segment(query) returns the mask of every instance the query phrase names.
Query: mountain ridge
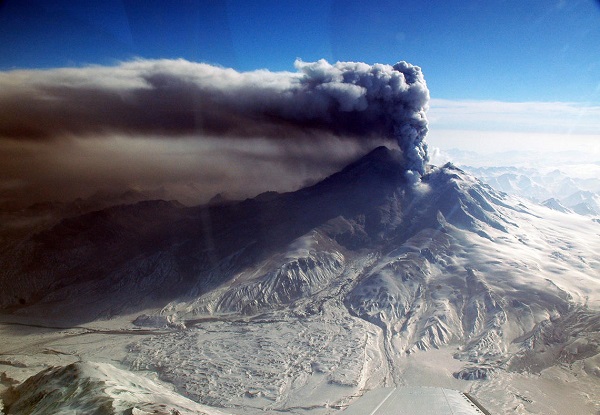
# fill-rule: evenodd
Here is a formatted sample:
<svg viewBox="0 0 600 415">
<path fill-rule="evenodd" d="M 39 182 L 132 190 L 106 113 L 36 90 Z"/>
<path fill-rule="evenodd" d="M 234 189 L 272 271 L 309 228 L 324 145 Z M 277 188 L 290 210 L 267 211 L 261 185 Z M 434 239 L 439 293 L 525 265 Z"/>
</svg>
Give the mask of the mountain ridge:
<svg viewBox="0 0 600 415">
<path fill-rule="evenodd" d="M 209 406 L 261 413 L 267 410 L 326 411 L 325 399 L 340 406 L 366 389 L 417 384 L 468 385 L 502 413 L 523 405 L 548 413 L 538 402 L 527 402 L 513 394 L 496 399 L 519 374 L 539 374 L 569 365 L 579 368 L 577 382 L 568 386 L 579 393 L 595 388 L 600 367 L 600 282 L 597 275 L 600 268 L 600 224 L 582 216 L 560 212 L 499 192 L 451 164 L 430 168 L 418 184 L 406 180 L 401 153 L 378 148 L 337 173 L 312 186 L 289 193 L 267 193 L 251 199 L 187 207 L 160 200 L 112 208 L 69 219 L 16 243 L 0 255 L 2 274 L 0 295 L 4 305 L 13 304 L 13 316 L 103 325 L 127 316 L 135 327 L 161 331 L 129 344 L 120 363 L 133 371 L 152 371 L 187 397 Z M 439 369 L 420 359 L 424 354 L 447 358 Z M 423 379 L 424 373 L 436 373 L 435 381 Z"/>
<path fill-rule="evenodd" d="M 401 244 L 423 228 L 442 229 L 448 224 L 491 240 L 487 226 L 505 233 L 511 222 L 499 209 L 520 210 L 503 203 L 503 196 L 451 164 L 432 169 L 418 185 L 410 185 L 404 176 L 401 152 L 380 147 L 340 171 L 314 185 L 297 191 L 217 205 L 210 204 L 187 208 L 174 202 L 148 201 L 113 207 L 65 219 L 51 229 L 38 233 L 25 243 L 26 249 L 20 250 L 24 263 L 12 268 L 13 276 L 20 272 L 41 280 L 35 290 L 61 289 L 79 283 L 87 284 L 80 276 L 85 273 L 89 282 L 101 283 L 109 275 L 109 280 L 127 285 L 127 275 L 140 275 L 133 277 L 145 293 L 152 292 L 166 300 L 192 292 L 207 291 L 229 278 L 223 275 L 260 262 L 301 236 L 317 229 L 339 250 L 377 249 L 378 244 Z M 145 281 L 136 269 L 153 269 L 159 274 Z M 27 291 L 20 286 L 13 288 L 13 305 L 17 297 L 22 300 Z M 181 285 L 170 292 L 157 293 L 160 283 L 172 286 Z M 45 283 L 43 274 L 58 271 L 62 274 Z M 5 281 L 3 305 L 10 304 Z M 175 278 L 174 285 L 164 278 Z M 215 279 L 215 269 L 222 274 Z"/>
</svg>

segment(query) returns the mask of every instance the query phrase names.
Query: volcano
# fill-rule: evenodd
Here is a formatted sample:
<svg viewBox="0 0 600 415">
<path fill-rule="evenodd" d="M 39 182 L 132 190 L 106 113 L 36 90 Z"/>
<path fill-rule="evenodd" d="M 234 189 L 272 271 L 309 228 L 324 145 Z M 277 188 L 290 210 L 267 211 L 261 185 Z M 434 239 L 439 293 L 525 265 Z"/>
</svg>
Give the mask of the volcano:
<svg viewBox="0 0 600 415">
<path fill-rule="evenodd" d="M 115 364 L 118 369 L 150 374 L 174 386 L 186 398 L 225 413 L 257 413 L 265 411 L 316 414 L 333 413 L 350 405 L 366 391 L 384 387 L 442 387 L 469 392 L 494 413 L 591 413 L 598 410 L 600 368 L 600 225 L 588 217 L 555 210 L 499 192 L 454 166 L 431 167 L 417 184 L 406 178 L 402 152 L 381 147 L 313 186 L 289 193 L 268 192 L 243 201 L 214 200 L 206 205 L 187 207 L 173 201 L 156 200 L 118 206 L 62 219 L 47 227 L 4 240 L 0 258 L 0 301 L 7 335 L 19 337 L 16 323 L 66 335 L 42 339 L 22 359 L 17 349 L 2 350 L 6 378 L 15 379 L 4 398 L 9 410 L 23 392 L 28 367 L 48 367 L 43 350 L 54 350 L 53 360 L 65 366 L 77 359 Z M 80 345 L 71 336 L 98 336 L 96 348 Z M 106 350 L 119 334 L 140 336 L 112 344 L 110 354 Z"/>
</svg>

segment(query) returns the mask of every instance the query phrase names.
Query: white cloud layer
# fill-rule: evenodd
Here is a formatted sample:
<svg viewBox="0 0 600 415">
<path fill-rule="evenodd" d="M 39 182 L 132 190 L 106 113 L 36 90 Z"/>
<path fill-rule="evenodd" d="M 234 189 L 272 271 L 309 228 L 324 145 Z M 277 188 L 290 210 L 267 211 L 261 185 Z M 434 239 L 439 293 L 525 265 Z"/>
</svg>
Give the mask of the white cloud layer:
<svg viewBox="0 0 600 415">
<path fill-rule="evenodd" d="M 464 125 L 469 125 L 471 129 L 479 129 L 503 131 L 559 132 L 563 133 L 568 132 L 576 134 L 597 134 L 600 130 L 600 106 L 593 106 L 580 103 L 558 102 L 512 102 L 490 101 L 457 101 L 441 99 L 431 99 L 430 104 L 429 120 L 437 126 L 443 129 L 465 129 Z"/>
<path fill-rule="evenodd" d="M 600 107 L 581 103 L 553 102 L 519 102 L 481 101 L 459 101 L 431 99 L 428 115 L 430 123 L 430 133 L 427 140 L 443 149 L 456 148 L 486 153 L 508 151 L 572 151 L 577 150 L 600 155 Z"/>
</svg>

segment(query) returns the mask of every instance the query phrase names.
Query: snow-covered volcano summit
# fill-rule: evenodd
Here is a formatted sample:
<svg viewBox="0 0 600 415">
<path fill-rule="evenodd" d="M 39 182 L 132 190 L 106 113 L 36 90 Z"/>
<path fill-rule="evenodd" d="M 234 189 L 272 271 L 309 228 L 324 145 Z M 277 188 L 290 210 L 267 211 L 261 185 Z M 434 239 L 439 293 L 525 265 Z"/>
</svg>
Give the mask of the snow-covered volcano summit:
<svg viewBox="0 0 600 415">
<path fill-rule="evenodd" d="M 323 228 L 328 238 L 342 248 L 353 250 L 375 246 L 406 225 L 405 217 L 420 209 L 410 205 L 415 193 L 405 179 L 401 153 L 381 147 L 334 175 L 315 185 L 292 193 L 280 194 L 268 192 L 244 201 L 215 203 L 191 208 L 184 207 L 175 202 L 151 201 L 113 207 L 65 219 L 53 227 L 16 241 L 8 241 L 1 257 L 3 272 L 0 305 L 29 305 L 46 301 L 64 304 L 85 299 L 86 309 L 90 314 L 79 318 L 92 320 L 97 313 L 112 314 L 128 309 L 140 308 L 194 293 L 206 292 L 232 277 L 233 273 L 282 252 L 283 248 L 318 228 Z"/>
<path fill-rule="evenodd" d="M 600 225 L 589 218 L 548 209 L 496 191 L 452 165 L 431 169 L 417 185 L 406 181 L 401 153 L 380 147 L 334 175 L 310 187 L 284 194 L 269 192 L 244 201 L 222 201 L 188 209 L 174 202 L 152 201 L 111 208 L 64 220 L 51 228 L 10 244 L 2 252 L 1 304 L 12 305 L 17 313 L 54 315 L 87 322 L 124 313 L 149 313 L 148 308 L 161 310 L 135 319 L 138 326 L 173 326 L 173 334 L 147 337 L 130 346 L 124 363 L 131 368 L 153 370 L 187 396 L 203 404 L 235 412 L 271 410 L 324 413 L 347 404 L 357 393 L 380 386 L 439 386 L 479 390 L 481 400 L 502 412 L 517 407 L 550 413 L 544 403 L 505 388 L 506 382 L 521 373 L 541 373 L 563 365 L 580 365 L 579 380 L 564 393 L 589 393 L 581 408 L 590 409 L 598 395 L 588 391 L 597 387 L 600 362 Z M 450 358 L 435 366 L 426 362 L 438 353 Z"/>
</svg>

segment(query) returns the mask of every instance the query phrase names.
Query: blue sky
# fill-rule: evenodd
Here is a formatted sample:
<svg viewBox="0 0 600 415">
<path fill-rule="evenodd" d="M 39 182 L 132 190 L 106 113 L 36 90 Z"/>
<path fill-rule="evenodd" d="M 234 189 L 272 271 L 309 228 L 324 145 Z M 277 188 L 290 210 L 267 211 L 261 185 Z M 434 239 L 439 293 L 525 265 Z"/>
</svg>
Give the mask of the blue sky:
<svg viewBox="0 0 600 415">
<path fill-rule="evenodd" d="M 376 1 L 155 1 L 40 1 L 6 0 L 0 7 L 0 69 L 78 66 L 89 64 L 110 64 L 135 57 L 150 58 L 184 58 L 192 61 L 213 63 L 243 71 L 261 68 L 273 70 L 292 70 L 296 57 L 308 61 L 320 59 L 388 63 L 404 60 L 422 66 L 433 98 L 512 101 L 562 101 L 600 104 L 600 4 L 592 0 L 567 1 L 549 0 L 515 1 Z"/>
</svg>

